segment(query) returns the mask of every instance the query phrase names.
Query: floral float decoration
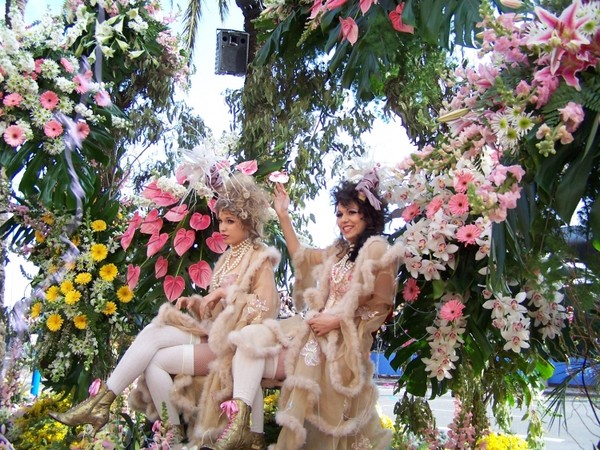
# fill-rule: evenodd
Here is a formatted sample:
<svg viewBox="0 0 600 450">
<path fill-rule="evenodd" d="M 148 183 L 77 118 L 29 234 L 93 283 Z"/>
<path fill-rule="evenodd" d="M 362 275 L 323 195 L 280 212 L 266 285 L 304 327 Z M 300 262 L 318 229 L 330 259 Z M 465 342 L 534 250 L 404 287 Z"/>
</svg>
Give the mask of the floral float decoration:
<svg viewBox="0 0 600 450">
<path fill-rule="evenodd" d="M 600 207 L 594 193 L 586 192 L 586 182 L 598 175 L 590 161 L 599 156 L 598 118 L 600 114 L 598 64 L 600 60 L 600 9 L 597 3 L 573 2 L 559 15 L 537 7 L 533 16 L 510 14 L 495 16 L 487 3 L 482 6 L 482 54 L 487 57 L 475 68 L 458 69 L 453 99 L 439 118 L 443 132 L 436 145 L 426 146 L 396 167 L 397 185 L 388 189 L 391 200 L 400 205 L 405 225 L 394 234 L 397 253 L 404 259 L 405 269 L 401 277 L 398 313 L 386 336 L 393 367 L 403 369 L 397 386 L 418 397 L 437 396 L 451 389 L 458 403 L 448 449 L 475 444 L 489 426 L 485 409 L 474 406 L 492 403 L 497 421 L 508 431 L 511 419 L 505 414 L 508 404 L 528 408 L 530 424 L 529 445 L 538 445 L 542 430 L 540 416 L 536 412 L 536 392 L 554 372 L 549 358 L 564 359 L 572 308 L 566 304 L 564 262 L 558 253 L 549 259 L 548 234 L 560 239 L 560 226 L 568 224 L 580 200 L 586 197 L 593 211 Z M 587 217 L 597 240 L 600 235 L 600 224 L 593 214 Z M 438 438 L 425 428 L 410 431 L 425 436 L 431 445 Z"/>
</svg>

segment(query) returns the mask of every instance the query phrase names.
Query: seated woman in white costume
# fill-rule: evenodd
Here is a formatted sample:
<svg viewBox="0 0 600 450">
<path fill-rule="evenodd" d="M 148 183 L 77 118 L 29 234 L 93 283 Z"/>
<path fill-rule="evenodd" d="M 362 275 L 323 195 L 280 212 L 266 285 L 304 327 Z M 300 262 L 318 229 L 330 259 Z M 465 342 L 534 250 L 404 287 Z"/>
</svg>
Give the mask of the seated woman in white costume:
<svg viewBox="0 0 600 450">
<path fill-rule="evenodd" d="M 312 249 L 301 246 L 288 215 L 289 197 L 281 184 L 276 185 L 274 204 L 295 269 L 296 283 L 294 293 L 295 301 L 302 299 L 307 306 L 306 314 L 278 321 L 268 320 L 231 334 L 229 338 L 237 347 L 233 362 L 234 389 L 232 398 L 226 408 L 230 413 L 230 424 L 215 443 L 204 443 L 204 449 L 228 450 L 245 448 L 251 437 L 248 420 L 255 397 L 261 395 L 261 379 L 268 378 L 283 380 L 276 420 L 282 427 L 278 440 L 274 447 L 279 450 L 309 449 L 314 450 L 388 449 L 391 441 L 391 432 L 382 428 L 376 408 L 378 393 L 372 380 L 373 366 L 370 360 L 370 351 L 374 334 L 384 322 L 393 308 L 397 282 L 398 259 L 383 236 L 386 206 L 376 192 L 378 180 L 375 172 L 371 172 L 358 183 L 344 182 L 332 192 L 341 238 L 325 249 Z"/>
<path fill-rule="evenodd" d="M 279 264 L 280 256 L 277 250 L 262 243 L 264 226 L 269 217 L 267 193 L 248 176 L 237 174 L 228 179 L 222 187 L 215 205 L 215 212 L 219 221 L 219 230 L 229 247 L 217 261 L 207 295 L 203 297 L 198 295 L 178 298 L 175 306 L 167 303 L 161 307 L 156 318 L 141 331 L 97 394 L 63 413 L 50 413 L 53 418 L 69 426 L 92 424 L 96 431 L 108 423 L 110 407 L 116 396 L 142 375 L 138 383 L 138 407 L 144 396 L 139 393 L 140 389 L 150 397 L 144 412 L 152 419 L 159 419 L 164 403 L 176 442 L 180 442 L 183 437 L 183 428 L 180 422 L 180 410 L 172 399 L 173 375 L 208 375 L 211 370 L 217 372 L 221 382 L 222 398 L 229 398 L 232 392 L 231 363 L 234 349 L 227 339 L 229 333 L 277 316 L 280 302 L 274 278 L 274 268 Z M 216 408 L 222 400 L 202 394 L 203 402 L 217 402 Z M 263 443 L 262 435 L 252 433 L 252 438 Z M 256 417 L 259 430 L 262 417 Z M 190 314 L 180 311 L 184 307 Z M 258 406 L 257 413 L 263 415 Z"/>
</svg>

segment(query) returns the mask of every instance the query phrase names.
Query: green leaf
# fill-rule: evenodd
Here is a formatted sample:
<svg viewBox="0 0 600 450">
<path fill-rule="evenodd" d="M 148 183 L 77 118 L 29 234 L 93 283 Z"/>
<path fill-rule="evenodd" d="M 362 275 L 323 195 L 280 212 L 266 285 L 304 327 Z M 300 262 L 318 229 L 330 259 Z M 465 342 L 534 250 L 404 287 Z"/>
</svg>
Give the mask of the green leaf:
<svg viewBox="0 0 600 450">
<path fill-rule="evenodd" d="M 596 153 L 600 152 L 600 147 L 598 147 L 595 152 L 587 152 L 583 154 L 573 163 L 569 165 L 558 186 L 556 194 L 557 212 L 562 219 L 567 223 L 569 223 L 577 206 L 585 192 L 588 179 L 593 166 L 593 161 L 596 156 Z"/>
</svg>

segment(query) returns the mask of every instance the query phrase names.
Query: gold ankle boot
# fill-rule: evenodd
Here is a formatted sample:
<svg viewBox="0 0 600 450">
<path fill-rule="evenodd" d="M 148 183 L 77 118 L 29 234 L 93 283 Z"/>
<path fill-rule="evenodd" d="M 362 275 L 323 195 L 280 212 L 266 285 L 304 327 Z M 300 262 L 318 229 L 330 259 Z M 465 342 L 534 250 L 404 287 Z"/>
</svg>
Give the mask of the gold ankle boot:
<svg viewBox="0 0 600 450">
<path fill-rule="evenodd" d="M 264 433 L 252 432 L 251 430 L 251 443 L 250 447 L 246 447 L 250 450 L 265 450 L 266 448 L 266 444 L 265 440 Z"/>
<path fill-rule="evenodd" d="M 103 382 L 98 392 L 95 396 L 91 396 L 84 401 L 63 413 L 49 412 L 50 417 L 68 426 L 74 426 L 86 424 L 91 424 L 94 429 L 94 434 L 108 422 L 110 407 L 116 397 L 114 393 L 108 389 Z"/>
<path fill-rule="evenodd" d="M 231 415 L 228 424 L 215 443 L 211 446 L 203 446 L 201 450 L 240 450 L 253 448 L 253 434 L 250 430 L 249 423 L 251 407 L 247 405 L 240 399 L 235 398 L 231 400 L 237 407 L 237 412 Z"/>
</svg>

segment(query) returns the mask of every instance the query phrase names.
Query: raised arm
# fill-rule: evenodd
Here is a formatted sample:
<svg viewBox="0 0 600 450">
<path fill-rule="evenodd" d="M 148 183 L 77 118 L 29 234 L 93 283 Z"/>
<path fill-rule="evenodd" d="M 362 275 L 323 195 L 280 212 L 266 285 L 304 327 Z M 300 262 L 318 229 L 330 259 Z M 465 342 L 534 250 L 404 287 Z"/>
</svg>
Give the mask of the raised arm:
<svg viewBox="0 0 600 450">
<path fill-rule="evenodd" d="M 290 203 L 290 199 L 288 194 L 284 187 L 281 183 L 275 183 L 273 206 L 277 214 L 289 254 L 293 257 L 300 246 L 300 243 L 294 230 L 288 208 Z"/>
</svg>

